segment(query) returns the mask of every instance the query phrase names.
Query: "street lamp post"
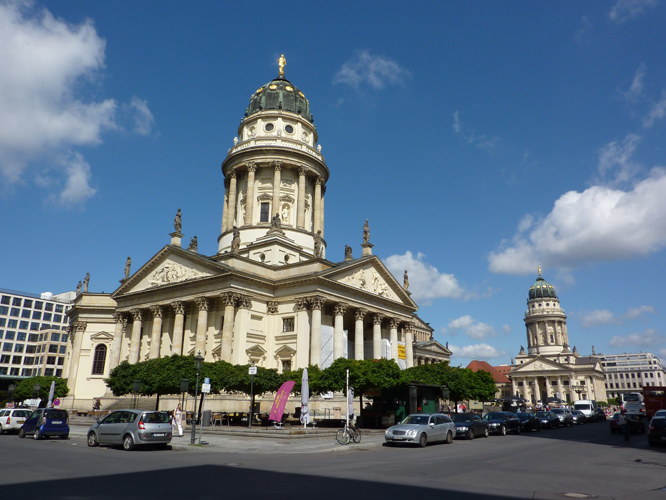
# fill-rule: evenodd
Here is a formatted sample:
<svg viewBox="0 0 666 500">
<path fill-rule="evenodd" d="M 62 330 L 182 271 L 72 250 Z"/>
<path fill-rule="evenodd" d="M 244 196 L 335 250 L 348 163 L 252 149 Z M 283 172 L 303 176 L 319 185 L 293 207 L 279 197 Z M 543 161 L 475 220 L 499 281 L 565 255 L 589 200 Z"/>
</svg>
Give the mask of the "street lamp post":
<svg viewBox="0 0 666 500">
<path fill-rule="evenodd" d="M 196 440 L 196 422 L 197 418 L 196 411 L 196 407 L 198 395 L 198 391 L 199 379 L 201 369 L 203 361 L 200 351 L 198 351 L 197 356 L 194 358 L 195 362 L 196 372 L 197 376 L 195 388 L 194 408 L 193 415 L 191 421 L 192 426 L 191 435 L 191 445 L 194 445 Z"/>
<path fill-rule="evenodd" d="M 572 387 L 575 392 L 576 392 L 578 396 L 578 400 L 582 399 L 580 397 L 581 393 L 585 390 L 585 387 L 579 383 L 578 384 L 574 384 Z"/>
</svg>

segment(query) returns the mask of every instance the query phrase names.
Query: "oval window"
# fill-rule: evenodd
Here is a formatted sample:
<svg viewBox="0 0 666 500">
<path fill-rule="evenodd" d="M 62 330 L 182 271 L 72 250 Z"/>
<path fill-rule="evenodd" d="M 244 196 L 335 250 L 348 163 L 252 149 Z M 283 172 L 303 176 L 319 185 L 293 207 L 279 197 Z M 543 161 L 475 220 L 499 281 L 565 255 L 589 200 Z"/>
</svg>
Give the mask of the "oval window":
<svg viewBox="0 0 666 500">
<path fill-rule="evenodd" d="M 290 134 L 294 132 L 294 130 L 293 126 L 290 125 L 286 125 L 285 127 L 285 131 Z"/>
<path fill-rule="evenodd" d="M 267 123 L 265 126 L 265 130 L 268 131 L 272 131 L 274 128 L 274 124 L 272 123 Z"/>
</svg>

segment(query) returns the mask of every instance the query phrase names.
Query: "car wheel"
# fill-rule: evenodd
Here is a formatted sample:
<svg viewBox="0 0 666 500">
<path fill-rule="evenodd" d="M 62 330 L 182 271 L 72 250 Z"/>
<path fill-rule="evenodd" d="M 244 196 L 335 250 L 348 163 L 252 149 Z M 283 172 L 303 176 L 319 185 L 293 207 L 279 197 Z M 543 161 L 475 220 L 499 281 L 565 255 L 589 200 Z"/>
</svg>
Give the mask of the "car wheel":
<svg viewBox="0 0 666 500">
<path fill-rule="evenodd" d="M 35 440 L 39 440 L 43 437 L 40 431 L 39 432 L 39 428 L 37 428 L 34 433 L 33 436 L 33 437 Z"/>
<path fill-rule="evenodd" d="M 25 434 L 26 436 L 24 429 L 21 427 L 19 431 L 19 435 L 18 433 L 19 438 L 25 438 Z"/>
<path fill-rule="evenodd" d="M 467 438 L 469 440 L 473 440 L 475 436 L 474 433 L 473 429 L 469 429 L 467 433 L 466 439 Z"/>
<path fill-rule="evenodd" d="M 506 428 L 503 424 L 500 428 L 499 433 L 499 435 L 504 436 L 506 436 Z"/>
<path fill-rule="evenodd" d="M 487 427 L 485 428 L 484 437 L 487 437 L 485 438 L 489 437 L 489 431 Z"/>
<path fill-rule="evenodd" d="M 64 434 L 66 435 L 62 435 L 59 437 L 63 440 L 65 440 L 69 439 L 69 434 Z"/>
<path fill-rule="evenodd" d="M 427 443 L 427 435 L 424 433 L 422 433 L 419 439 L 419 443 L 418 443 L 420 447 L 426 447 Z"/>
<path fill-rule="evenodd" d="M 451 444 L 453 441 L 453 436 L 452 432 L 448 431 L 446 436 L 445 443 L 447 444 Z M 472 438 L 469 439 L 473 439 L 473 431 L 471 431 L 472 435 Z"/>
<path fill-rule="evenodd" d="M 134 441 L 131 435 L 127 434 L 123 439 L 123 449 L 126 451 L 130 451 L 134 449 Z"/>
<path fill-rule="evenodd" d="M 94 447 L 98 446 L 99 443 L 97 435 L 93 432 L 90 432 L 88 436 L 87 442 L 89 447 Z"/>
</svg>

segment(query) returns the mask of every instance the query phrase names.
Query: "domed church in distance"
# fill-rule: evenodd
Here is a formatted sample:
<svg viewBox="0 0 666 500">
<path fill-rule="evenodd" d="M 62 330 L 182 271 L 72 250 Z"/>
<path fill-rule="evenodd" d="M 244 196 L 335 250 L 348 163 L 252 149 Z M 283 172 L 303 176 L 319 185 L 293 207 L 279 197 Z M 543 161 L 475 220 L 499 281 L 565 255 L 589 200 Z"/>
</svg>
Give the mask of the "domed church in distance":
<svg viewBox="0 0 666 500">
<path fill-rule="evenodd" d="M 550 398 L 555 398 L 570 402 L 583 399 L 606 401 L 605 380 L 601 360 L 595 356 L 581 356 L 574 345 L 573 352 L 570 348 L 565 315 L 553 286 L 542 277 L 540 265 L 537 279 L 529 290 L 525 320 L 527 339 L 527 352 L 522 345 L 508 376 L 512 382 L 512 394 L 521 396 L 534 404 L 538 401 L 546 402 Z"/>
<path fill-rule="evenodd" d="M 369 221 L 358 220 L 359 252 L 355 257 L 351 246 L 330 251 L 325 238 L 325 195 L 330 173 L 320 147 L 309 102 L 304 93 L 284 76 L 285 59 L 279 58 L 279 76 L 254 91 L 231 148 L 221 166 L 224 182 L 224 208 L 216 255 L 199 255 L 196 236 L 185 249 L 181 209 L 177 210 L 170 242 L 132 274 L 129 257 L 120 287 L 111 294 L 79 293 L 70 314 L 72 346 L 67 376 L 71 394 L 64 403 L 70 407 L 85 406 L 82 402 L 109 392 L 103 380 L 123 359 L 133 363 L 174 354 L 195 355 L 200 352 L 207 362 L 222 360 L 237 364 L 253 364 L 282 371 L 316 365 L 324 368 L 340 357 L 363 359 L 391 358 L 404 368 L 417 363 L 448 361 L 451 352 L 432 338 L 432 328 L 415 314 L 417 307 L 408 290 L 408 279 L 401 285 L 372 251 Z M 242 396 L 228 395 L 213 409 L 244 410 L 247 403 Z"/>
</svg>

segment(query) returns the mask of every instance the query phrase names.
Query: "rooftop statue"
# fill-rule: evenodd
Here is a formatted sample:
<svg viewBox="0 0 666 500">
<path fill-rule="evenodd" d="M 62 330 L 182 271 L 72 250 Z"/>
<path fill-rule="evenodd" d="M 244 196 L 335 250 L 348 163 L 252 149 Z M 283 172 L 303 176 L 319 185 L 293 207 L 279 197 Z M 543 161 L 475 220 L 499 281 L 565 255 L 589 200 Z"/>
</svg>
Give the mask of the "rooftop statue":
<svg viewBox="0 0 666 500">
<path fill-rule="evenodd" d="M 352 259 L 353 259 L 352 252 L 352 247 L 345 245 L 345 260 Z"/>
<path fill-rule="evenodd" d="M 194 236 L 191 240 L 191 241 L 188 247 L 188 250 L 197 252 L 196 251 L 198 250 L 198 241 L 196 236 Z"/>
<path fill-rule="evenodd" d="M 314 236 L 314 249 L 315 257 L 321 257 L 323 248 L 322 247 L 322 241 L 321 230 L 318 230 L 316 234 Z"/>
<path fill-rule="evenodd" d="M 125 279 L 128 279 L 130 275 L 130 271 L 131 265 L 132 262 L 131 257 L 128 256 L 125 266 L 124 273 L 125 271 Z"/>
<path fill-rule="evenodd" d="M 83 292 L 86 293 L 88 292 L 89 283 L 90 279 L 90 273 L 86 273 L 86 277 L 84 278 L 83 285 Z"/>
<path fill-rule="evenodd" d="M 367 218 L 363 226 L 363 242 L 365 243 L 369 243 L 370 234 L 370 230 Z"/>
<path fill-rule="evenodd" d="M 284 77 L 285 73 L 284 72 L 284 68 L 286 65 L 286 60 L 283 53 L 277 61 L 279 66 L 279 76 L 280 76 Z"/>
<path fill-rule="evenodd" d="M 241 242 L 239 229 L 235 226 L 233 226 L 233 237 L 231 245 L 231 251 L 235 253 L 237 253 L 240 249 L 240 242 Z"/>
<path fill-rule="evenodd" d="M 404 281 L 403 286 L 404 290 L 408 290 L 409 286 L 408 271 L 409 270 L 405 270 L 404 273 Z"/>
<path fill-rule="evenodd" d="M 179 208 L 176 215 L 174 219 L 174 227 L 176 232 L 180 233 L 182 228 L 181 217 L 181 209 Z"/>
</svg>

